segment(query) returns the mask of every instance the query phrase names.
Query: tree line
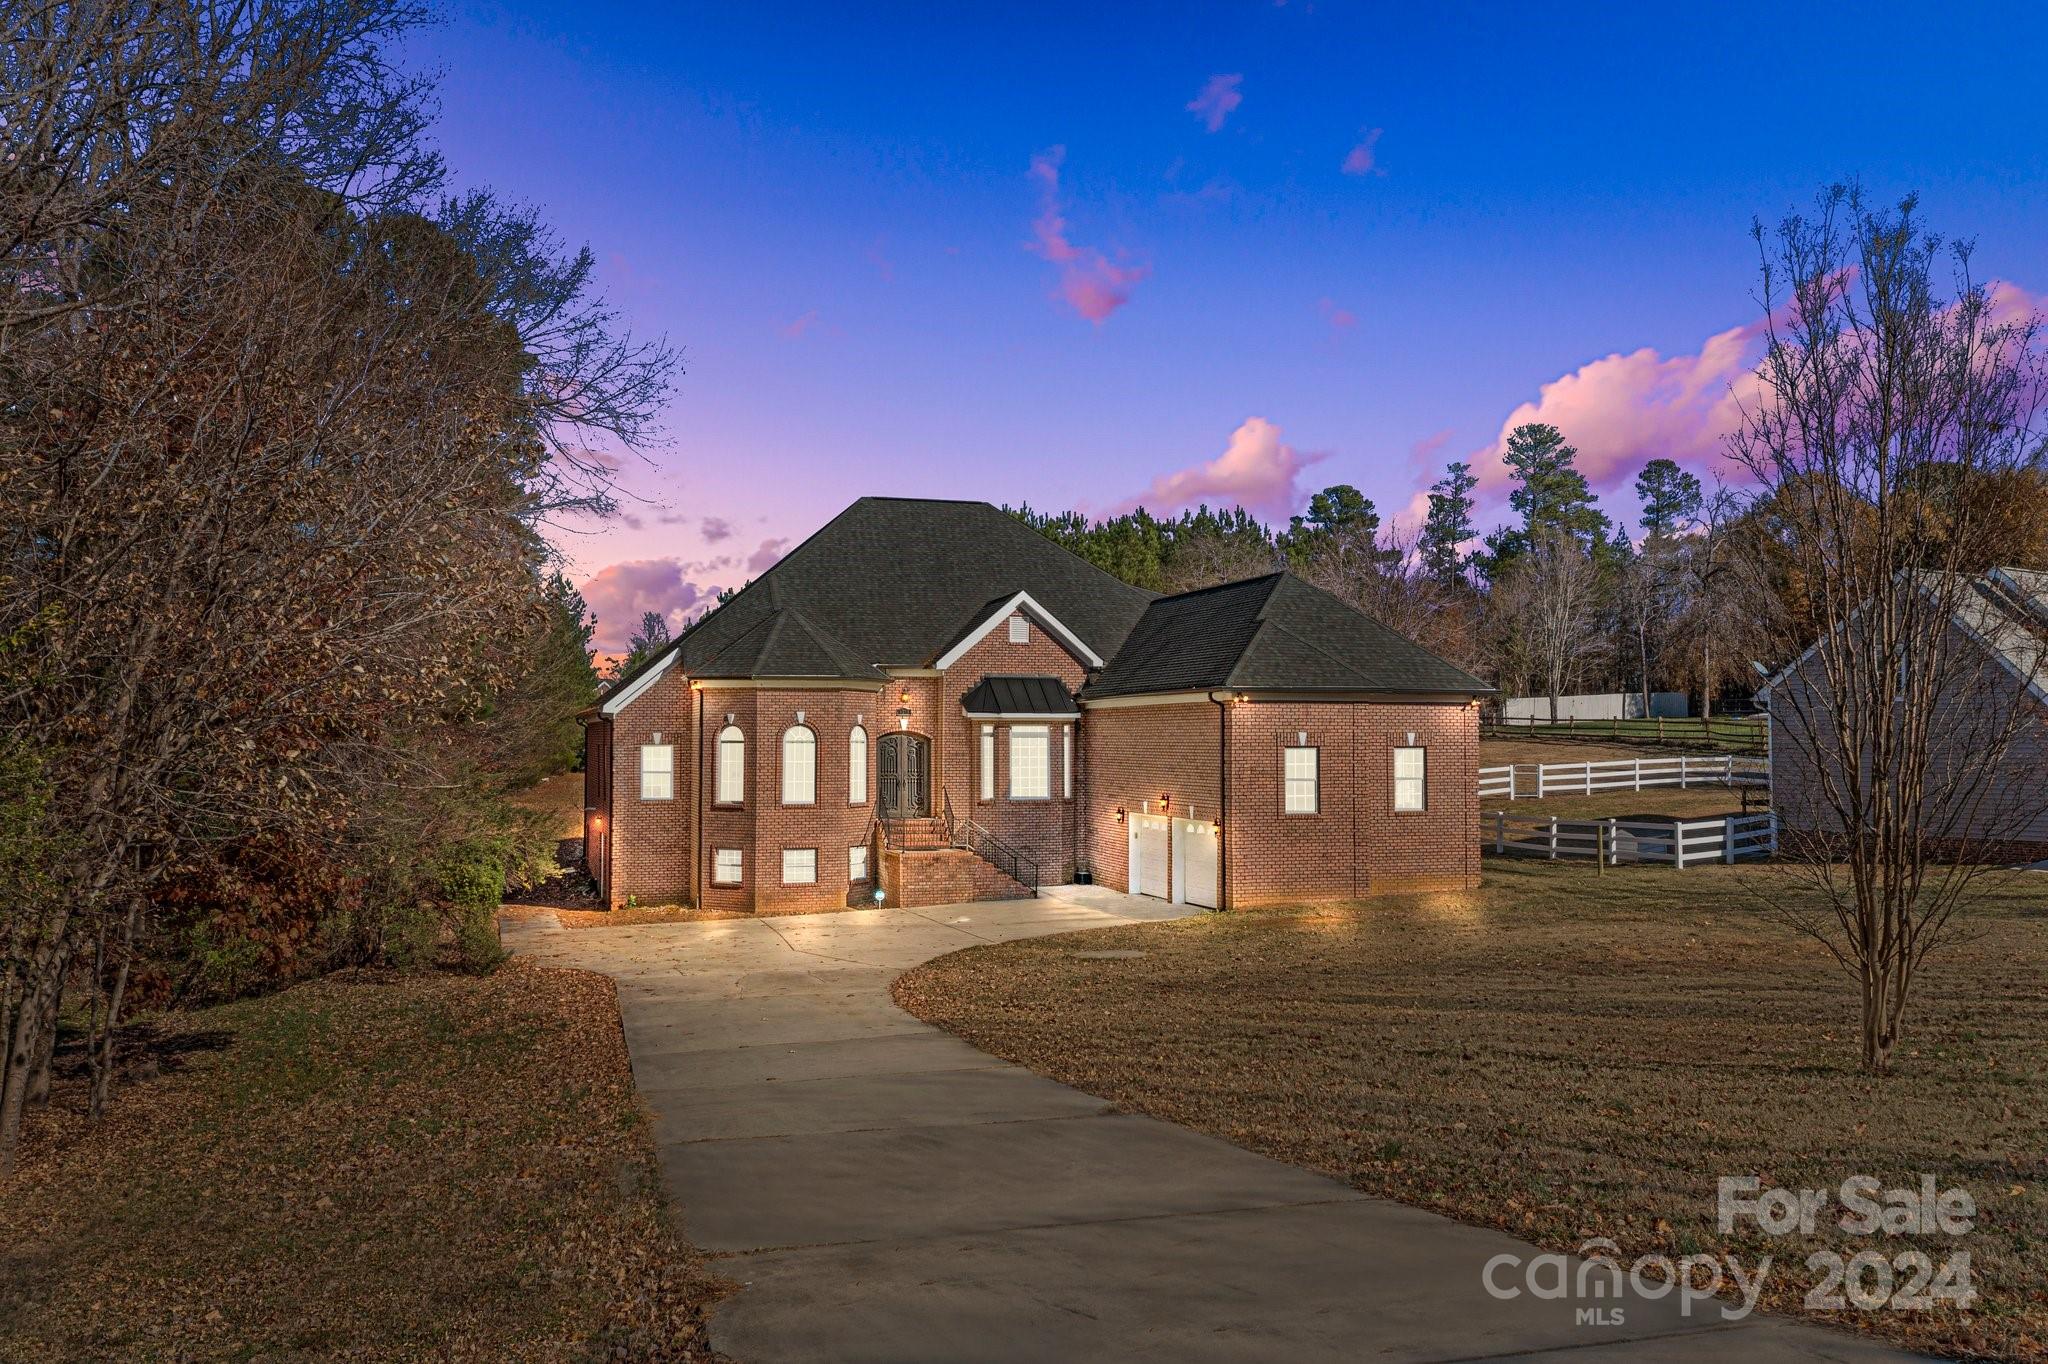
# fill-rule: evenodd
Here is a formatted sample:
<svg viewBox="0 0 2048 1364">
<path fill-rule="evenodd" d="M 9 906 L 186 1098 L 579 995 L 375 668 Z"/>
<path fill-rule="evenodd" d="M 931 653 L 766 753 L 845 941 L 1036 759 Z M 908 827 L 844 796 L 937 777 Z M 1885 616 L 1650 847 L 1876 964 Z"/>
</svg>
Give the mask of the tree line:
<svg viewBox="0 0 2048 1364">
<path fill-rule="evenodd" d="M 1163 593 L 1183 592 L 1286 568 L 1512 694 L 1554 698 L 1582 692 L 1637 693 L 1685 691 L 1701 716 L 1753 692 L 1767 670 L 1783 664 L 1818 632 L 1794 536 L 1796 488 L 1710 485 L 1668 457 L 1648 457 L 1632 479 L 1639 510 L 1632 533 L 1599 505 L 1565 431 L 1535 422 L 1512 429 L 1503 447 L 1513 521 L 1479 533 L 1471 463 L 1453 460 L 1428 492 L 1425 517 L 1414 529 L 1385 525 L 1373 501 L 1350 484 L 1325 487 L 1282 527 L 1265 524 L 1241 507 L 1193 509 L 1167 519 L 1143 509 L 1093 521 L 1081 513 L 1007 509 L 1051 539 L 1126 582 Z M 2048 477 L 2037 467 L 1983 471 L 1939 485 L 1923 473 L 1930 510 L 1954 521 L 1967 501 L 1972 517 L 1996 517 L 1997 527 L 1972 557 L 1976 566 L 2048 567 Z"/>
<path fill-rule="evenodd" d="M 564 248 L 536 215 L 479 192 L 457 194 L 426 138 L 432 85 L 396 67 L 393 50 L 427 16 L 408 0 L 294 0 L 187 6 L 109 2 L 14 7 L 0 49 L 0 590 L 0 1173 L 9 1166 L 25 1108 L 46 1093 L 59 1031 L 82 1042 L 95 1114 L 108 1102 L 120 1019 L 141 1006 L 214 997 L 344 964 L 493 959 L 492 913 L 504 884 L 550 861 L 549 832 L 505 796 L 568 762 L 580 743 L 574 713 L 595 694 L 584 604 L 557 571 L 542 533 L 550 516 L 609 505 L 603 469 L 581 452 L 599 435 L 631 447 L 643 441 L 677 367 L 666 345 L 633 340 L 591 287 L 592 256 Z"/>
</svg>

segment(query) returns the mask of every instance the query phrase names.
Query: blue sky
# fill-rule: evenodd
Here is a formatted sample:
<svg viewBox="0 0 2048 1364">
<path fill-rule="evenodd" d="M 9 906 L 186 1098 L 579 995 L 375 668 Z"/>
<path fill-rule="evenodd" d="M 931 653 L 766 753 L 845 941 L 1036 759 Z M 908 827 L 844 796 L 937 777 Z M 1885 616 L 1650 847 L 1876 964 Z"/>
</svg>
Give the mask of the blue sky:
<svg viewBox="0 0 2048 1364">
<path fill-rule="evenodd" d="M 1756 253 L 1747 230 L 1851 176 L 1881 199 L 1917 189 L 1932 225 L 1976 240 L 1979 275 L 2008 282 L 2015 307 L 2048 294 L 2048 125 L 2036 92 L 2048 45 L 2044 8 L 1361 6 L 1288 4 L 854 7 L 457 4 L 412 54 L 443 73 L 440 141 L 461 179 L 540 206 L 568 239 L 597 252 L 604 288 L 640 331 L 667 333 L 686 358 L 662 447 L 628 466 L 629 518 L 559 537 L 609 636 L 651 608 L 681 617 L 865 492 L 953 496 L 1095 510 L 1243 497 L 1277 518 L 1325 483 L 1352 482 L 1398 517 L 1450 457 L 1490 462 L 1506 422 L 1553 418 L 1581 448 L 1604 501 L 1631 516 L 1625 485 L 1642 461 L 1665 453 L 1707 469 L 1753 340 Z"/>
</svg>

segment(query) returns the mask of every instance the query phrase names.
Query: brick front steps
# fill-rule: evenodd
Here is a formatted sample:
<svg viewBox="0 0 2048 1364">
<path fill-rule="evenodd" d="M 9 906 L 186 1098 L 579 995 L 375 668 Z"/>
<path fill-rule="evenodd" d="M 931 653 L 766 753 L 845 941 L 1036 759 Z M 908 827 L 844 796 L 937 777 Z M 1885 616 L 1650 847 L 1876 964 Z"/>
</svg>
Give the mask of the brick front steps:
<svg viewBox="0 0 2048 1364">
<path fill-rule="evenodd" d="M 881 885 L 889 903 L 908 908 L 954 903 L 1032 898 L 1036 893 L 972 851 L 949 846 L 943 820 L 906 821 L 891 833 L 900 845 L 881 850 Z"/>
</svg>

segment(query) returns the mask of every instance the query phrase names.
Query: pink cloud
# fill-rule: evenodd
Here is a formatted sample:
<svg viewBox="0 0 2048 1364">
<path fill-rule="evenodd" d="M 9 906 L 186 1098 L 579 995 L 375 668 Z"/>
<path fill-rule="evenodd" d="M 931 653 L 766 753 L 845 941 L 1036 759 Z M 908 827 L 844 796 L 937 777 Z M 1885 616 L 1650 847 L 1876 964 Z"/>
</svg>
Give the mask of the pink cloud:
<svg viewBox="0 0 2048 1364">
<path fill-rule="evenodd" d="M 601 569 L 580 588 L 581 593 L 597 622 L 591 646 L 600 653 L 624 652 L 644 613 L 652 611 L 664 616 L 673 635 L 714 601 L 720 587 L 692 579 L 707 566 L 666 558 L 620 562 Z"/>
<path fill-rule="evenodd" d="M 1330 298 L 1324 297 L 1319 300 L 1318 306 L 1319 310 L 1333 332 L 1346 330 L 1356 326 L 1358 322 L 1357 313 L 1338 305 Z"/>
<path fill-rule="evenodd" d="M 1714 334 L 1695 353 L 1667 356 L 1649 347 L 1599 358 L 1540 386 L 1537 399 L 1518 405 L 1503 422 L 1495 442 L 1472 458 L 1479 492 L 1503 497 L 1512 477 L 1502 458 L 1510 431 L 1533 421 L 1557 426 L 1578 452 L 1577 465 L 1596 491 L 1609 492 L 1627 485 L 1650 458 L 1667 457 L 1707 477 L 1731 475 L 1723 457 L 1724 440 L 1739 424 L 1744 402 L 1755 403 L 1758 387 L 1752 371 L 1761 353 L 1764 325 L 1759 321 Z"/>
<path fill-rule="evenodd" d="M 764 540 L 749 557 L 746 565 L 750 574 L 757 575 L 772 567 L 782 556 L 790 540 L 786 537 Z"/>
<path fill-rule="evenodd" d="M 1350 149 L 1341 165 L 1342 173 L 1355 176 L 1385 175 L 1384 169 L 1378 166 L 1376 158 L 1376 146 L 1383 132 L 1382 128 L 1372 128 L 1361 132 L 1360 140 Z"/>
<path fill-rule="evenodd" d="M 1277 520 L 1292 515 L 1305 500 L 1298 480 L 1308 467 L 1328 457 L 1328 452 L 1302 452 L 1282 442 L 1280 428 L 1261 417 L 1250 417 L 1233 432 L 1225 452 L 1214 460 L 1155 478 L 1145 493 L 1112 510 L 1113 515 L 1144 505 L 1155 511 L 1174 511 L 1206 501 L 1212 505 L 1238 504 L 1253 512 Z"/>
<path fill-rule="evenodd" d="M 1211 133 L 1219 131 L 1230 113 L 1242 104 L 1243 97 L 1239 89 L 1243 79 L 1242 74 L 1220 74 L 1211 76 L 1199 94 L 1184 107 L 1197 116 Z"/>
<path fill-rule="evenodd" d="M 816 325 L 819 315 L 817 310 L 813 309 L 805 312 L 784 325 L 778 331 L 784 340 L 798 340 Z"/>
<path fill-rule="evenodd" d="M 717 543 L 726 539 L 734 534 L 734 528 L 728 520 L 716 516 L 703 518 L 699 530 L 707 543 Z"/>
<path fill-rule="evenodd" d="M 1132 289 L 1149 274 L 1149 267 L 1120 265 L 1107 259 L 1098 249 L 1074 245 L 1067 234 L 1068 225 L 1062 213 L 1059 196 L 1059 176 L 1065 148 L 1057 146 L 1032 158 L 1031 174 L 1041 185 L 1042 203 L 1040 215 L 1033 222 L 1034 241 L 1027 248 L 1060 268 L 1059 296 L 1081 316 L 1098 325 L 1129 301 Z"/>
</svg>

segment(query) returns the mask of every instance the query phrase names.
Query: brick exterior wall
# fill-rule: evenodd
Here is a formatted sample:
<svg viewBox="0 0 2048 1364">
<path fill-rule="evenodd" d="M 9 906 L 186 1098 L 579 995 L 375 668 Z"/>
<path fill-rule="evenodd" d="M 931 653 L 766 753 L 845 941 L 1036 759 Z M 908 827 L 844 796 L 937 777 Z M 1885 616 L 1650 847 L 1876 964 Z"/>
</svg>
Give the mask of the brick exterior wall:
<svg viewBox="0 0 2048 1364">
<path fill-rule="evenodd" d="M 1033 619 L 1025 643 L 1011 643 L 1007 620 L 965 652 L 939 680 L 946 762 L 943 787 L 957 814 L 975 819 L 1000 839 L 1036 859 L 1043 883 L 1056 884 L 1071 881 L 1075 865 L 1077 804 L 1082 790 L 1083 745 L 1078 731 L 1074 741 L 1075 797 L 1067 799 L 1062 777 L 1064 756 L 1062 726 L 1050 724 L 1051 798 L 1044 800 L 1011 800 L 1009 793 L 1009 726 L 1003 722 L 971 720 L 963 715 L 959 699 L 990 675 L 1037 675 L 1058 677 L 1069 692 L 1079 691 L 1085 677 L 1085 667 Z M 995 799 L 980 800 L 980 731 L 985 723 L 995 728 Z M 935 812 L 944 809 L 935 784 Z"/>
<path fill-rule="evenodd" d="M 1219 706 L 1207 701 L 1152 706 L 1089 708 L 1084 725 L 1086 792 L 1084 822 L 1089 864 L 1095 882 L 1121 890 L 1129 890 L 1129 825 L 1116 820 L 1115 811 L 1142 812 L 1148 800 L 1156 812 L 1161 796 L 1170 797 L 1173 813 L 1214 821 L 1221 806 L 1219 767 Z M 1222 855 L 1227 866 L 1232 853 L 1227 837 Z"/>
<path fill-rule="evenodd" d="M 1408 891 L 1471 888 L 1479 882 L 1478 709 L 1470 703 L 1254 702 L 1229 707 L 1229 816 L 1223 832 L 1224 886 L 1227 907 L 1350 899 Z M 1319 809 L 1314 815 L 1284 813 L 1282 750 L 1304 735 L 1319 751 Z M 1425 810 L 1399 813 L 1393 809 L 1393 748 L 1405 745 L 1410 732 L 1426 751 Z"/>
<path fill-rule="evenodd" d="M 980 722 L 961 715 L 960 697 L 991 674 L 1051 674 L 1077 690 L 1083 667 L 1033 622 L 1030 641 L 1014 645 L 1002 623 L 940 676 L 907 676 L 881 687 L 692 688 L 679 674 L 664 675 L 613 719 L 588 725 L 587 804 L 601 809 L 606 825 L 594 866 L 610 905 L 690 903 L 737 911 L 800 912 L 868 902 L 884 871 L 871 847 L 868 880 L 850 882 L 847 850 L 866 841 L 874 808 L 879 740 L 903 728 L 929 739 L 934 815 L 951 805 L 1038 860 L 1042 884 L 1066 882 L 1082 862 L 1104 886 L 1129 889 L 1128 827 L 1114 811 L 1139 812 L 1167 797 L 1176 817 L 1222 820 L 1221 903 L 1229 908 L 1474 886 L 1478 880 L 1478 708 L 1465 702 L 1268 701 L 1090 708 L 1075 731 L 1073 798 L 1064 796 L 1062 726 L 1051 724 L 1051 799 L 1010 800 L 1008 726 L 995 721 L 995 800 L 980 800 Z M 1303 731 L 1320 752 L 1320 807 L 1313 816 L 1283 813 L 1281 749 Z M 816 802 L 793 807 L 781 803 L 782 738 L 799 714 L 816 735 Z M 717 737 L 729 714 L 746 738 L 745 798 L 735 806 L 714 803 Z M 1427 753 L 1426 810 L 1393 811 L 1393 751 L 1411 733 Z M 657 735 L 676 749 L 672 800 L 640 798 L 640 749 Z M 848 802 L 849 734 L 857 718 L 868 733 L 865 801 Z M 789 848 L 816 848 L 816 883 L 783 885 L 782 853 Z M 736 886 L 714 883 L 715 853 L 738 848 L 744 872 Z"/>
<path fill-rule="evenodd" d="M 610 760 L 588 764 L 609 768 L 608 866 L 604 884 L 609 904 L 663 905 L 687 902 L 690 884 L 693 786 L 689 756 L 692 750 L 690 689 L 678 669 L 672 667 L 609 721 Z M 641 799 L 640 746 L 653 743 L 655 734 L 674 748 L 674 795 L 666 801 Z"/>
<path fill-rule="evenodd" d="M 747 738 L 745 800 L 738 807 L 706 804 L 702 852 L 702 903 L 705 908 L 787 913 L 837 908 L 869 898 L 876 874 L 871 853 L 867 879 L 849 881 L 848 849 L 866 843 L 873 808 L 875 755 L 887 697 L 877 690 L 712 688 L 702 690 L 705 738 L 700 757 L 706 791 L 715 795 L 716 739 L 728 713 Z M 816 802 L 806 805 L 782 804 L 783 737 L 799 720 L 816 735 Z M 849 801 L 850 734 L 857 720 L 867 732 L 865 799 L 859 803 Z M 816 882 L 783 884 L 783 851 L 804 848 L 816 849 Z M 738 885 L 718 885 L 713 879 L 715 853 L 719 848 L 739 848 L 742 854 L 742 879 Z"/>
</svg>

